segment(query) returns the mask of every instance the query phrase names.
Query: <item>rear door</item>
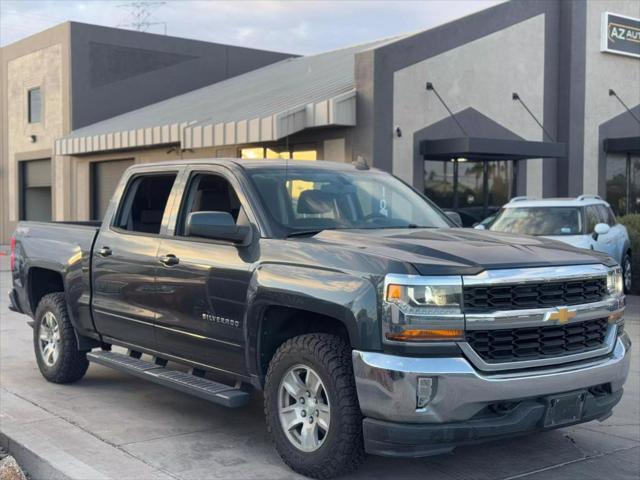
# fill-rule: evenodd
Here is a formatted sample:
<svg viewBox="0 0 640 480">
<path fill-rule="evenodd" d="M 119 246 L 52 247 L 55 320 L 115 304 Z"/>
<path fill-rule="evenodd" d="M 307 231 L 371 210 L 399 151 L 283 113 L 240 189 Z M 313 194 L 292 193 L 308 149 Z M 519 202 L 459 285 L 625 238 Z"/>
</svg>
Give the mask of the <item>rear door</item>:
<svg viewBox="0 0 640 480">
<path fill-rule="evenodd" d="M 160 243 L 160 236 L 163 225 L 167 220 L 173 198 L 172 192 L 179 174 L 179 169 L 168 169 L 161 171 L 139 171 L 130 176 L 124 188 L 124 194 L 116 195 L 120 200 L 119 205 L 111 204 L 94 246 L 92 271 L 93 289 L 92 303 L 96 328 L 103 335 L 127 344 L 149 348 L 155 348 L 154 325 L 158 301 L 158 294 L 155 288 L 155 278 L 157 267 L 157 253 Z"/>
<path fill-rule="evenodd" d="M 157 276 L 157 291 L 164 293 L 159 297 L 156 336 L 164 352 L 204 364 L 217 369 L 244 375 L 246 369 L 244 358 L 244 334 L 247 293 L 251 276 L 253 262 L 257 261 L 257 246 L 242 247 L 232 243 L 185 236 L 183 221 L 190 212 L 205 211 L 222 211 L 230 213 L 237 224 L 255 224 L 254 217 L 242 193 L 239 183 L 225 167 L 208 166 L 195 169 L 185 174 L 186 183 L 182 201 L 174 203 L 174 214 L 175 222 L 170 225 L 168 235 L 162 239 L 158 253 L 159 266 Z M 171 262 L 161 263 L 171 257 Z"/>
</svg>

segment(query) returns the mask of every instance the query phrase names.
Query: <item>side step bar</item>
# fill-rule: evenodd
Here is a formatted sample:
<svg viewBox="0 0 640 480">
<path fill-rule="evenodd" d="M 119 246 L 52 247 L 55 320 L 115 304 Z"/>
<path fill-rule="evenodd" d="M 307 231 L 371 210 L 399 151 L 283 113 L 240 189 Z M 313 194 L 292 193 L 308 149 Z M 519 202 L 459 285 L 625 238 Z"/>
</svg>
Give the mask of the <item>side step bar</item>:
<svg viewBox="0 0 640 480">
<path fill-rule="evenodd" d="M 236 408 L 246 405 L 249 400 L 249 393 L 199 376 L 169 369 L 160 365 L 127 355 L 109 351 L 97 351 L 87 353 L 87 359 L 92 362 L 160 384 L 230 408 Z"/>
</svg>

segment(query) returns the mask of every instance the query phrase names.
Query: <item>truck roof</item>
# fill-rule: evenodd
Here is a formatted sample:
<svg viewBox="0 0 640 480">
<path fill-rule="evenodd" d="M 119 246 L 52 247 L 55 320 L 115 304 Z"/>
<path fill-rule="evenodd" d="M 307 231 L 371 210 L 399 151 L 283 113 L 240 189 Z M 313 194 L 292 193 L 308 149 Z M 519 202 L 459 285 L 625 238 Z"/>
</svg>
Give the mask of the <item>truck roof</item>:
<svg viewBox="0 0 640 480">
<path fill-rule="evenodd" d="M 189 159 L 137 164 L 130 167 L 131 170 L 144 169 L 151 167 L 167 167 L 193 165 L 219 165 L 236 166 L 243 169 L 266 168 L 280 169 L 289 168 L 309 168 L 347 171 L 351 171 L 359 169 L 354 164 L 348 163 L 322 160 L 320 161 L 298 160 L 264 159 L 213 158 Z"/>
<path fill-rule="evenodd" d="M 516 197 L 510 200 L 503 208 L 545 207 L 565 207 L 570 206 L 577 207 L 581 207 L 589 205 L 599 204 L 609 206 L 607 202 L 597 195 L 582 195 L 577 197 L 553 198 L 545 198 L 541 199 L 526 197 Z"/>
</svg>

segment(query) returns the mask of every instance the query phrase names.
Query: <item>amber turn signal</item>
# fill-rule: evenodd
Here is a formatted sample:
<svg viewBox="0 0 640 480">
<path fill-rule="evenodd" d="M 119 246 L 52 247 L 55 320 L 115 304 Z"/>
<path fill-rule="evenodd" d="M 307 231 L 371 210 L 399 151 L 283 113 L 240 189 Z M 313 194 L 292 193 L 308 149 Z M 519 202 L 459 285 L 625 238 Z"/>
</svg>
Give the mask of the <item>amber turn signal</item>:
<svg viewBox="0 0 640 480">
<path fill-rule="evenodd" d="M 611 313 L 608 318 L 608 322 L 611 324 L 615 323 L 619 320 L 623 318 L 624 314 L 624 311 L 620 311 L 612 313 Z"/>
<path fill-rule="evenodd" d="M 386 332 L 386 339 L 393 341 L 407 341 L 411 342 L 441 340 L 464 340 L 464 331 L 456 329 L 410 329 L 399 332 Z"/>
<path fill-rule="evenodd" d="M 396 300 L 400 300 L 402 296 L 402 287 L 399 285 L 393 284 L 389 284 L 387 288 L 387 293 L 386 300 L 389 301 Z"/>
</svg>

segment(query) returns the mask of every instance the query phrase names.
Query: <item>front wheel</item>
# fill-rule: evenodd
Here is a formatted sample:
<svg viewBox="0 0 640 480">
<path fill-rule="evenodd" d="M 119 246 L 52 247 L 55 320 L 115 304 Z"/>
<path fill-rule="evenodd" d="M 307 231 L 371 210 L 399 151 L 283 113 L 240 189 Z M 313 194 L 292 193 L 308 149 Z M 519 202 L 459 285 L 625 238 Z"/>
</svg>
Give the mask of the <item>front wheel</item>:
<svg viewBox="0 0 640 480">
<path fill-rule="evenodd" d="M 631 293 L 632 285 L 632 267 L 631 256 L 627 253 L 624 257 L 622 263 L 622 271 L 623 279 L 624 293 L 627 294 Z"/>
<path fill-rule="evenodd" d="M 34 326 L 34 348 L 39 369 L 46 380 L 56 383 L 72 383 L 82 378 L 88 367 L 88 361 L 85 353 L 78 350 L 75 332 L 68 315 L 64 293 L 50 293 L 41 299 L 36 310 Z"/>
<path fill-rule="evenodd" d="M 312 478 L 326 479 L 356 471 L 365 459 L 362 432 L 362 419 L 355 388 L 350 347 L 339 337 L 327 334 L 307 334 L 290 339 L 279 348 L 270 363 L 265 386 L 265 410 L 268 428 L 277 450 L 284 462 L 296 472 Z"/>
</svg>

